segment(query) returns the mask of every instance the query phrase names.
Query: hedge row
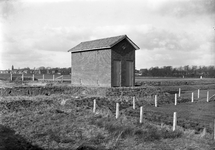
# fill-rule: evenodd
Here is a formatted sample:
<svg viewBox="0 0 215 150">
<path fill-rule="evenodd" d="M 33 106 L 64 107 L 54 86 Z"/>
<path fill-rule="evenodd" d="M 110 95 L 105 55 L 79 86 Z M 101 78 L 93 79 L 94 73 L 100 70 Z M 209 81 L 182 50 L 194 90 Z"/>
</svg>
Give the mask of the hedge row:
<svg viewBox="0 0 215 150">
<path fill-rule="evenodd" d="M 175 86 L 190 85 L 202 85 L 215 84 L 215 80 L 173 80 L 167 81 L 163 80 L 165 81 L 136 81 L 136 83 L 134 84 L 141 86 Z"/>
</svg>

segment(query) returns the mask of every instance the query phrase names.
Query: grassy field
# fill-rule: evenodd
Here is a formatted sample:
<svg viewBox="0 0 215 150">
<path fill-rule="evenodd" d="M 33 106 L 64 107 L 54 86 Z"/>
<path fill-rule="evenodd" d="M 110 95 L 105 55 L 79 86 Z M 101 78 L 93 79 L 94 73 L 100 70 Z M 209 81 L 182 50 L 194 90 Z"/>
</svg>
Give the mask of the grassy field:
<svg viewBox="0 0 215 150">
<path fill-rule="evenodd" d="M 194 84 L 180 85 L 183 80 L 175 79 L 159 79 L 159 83 L 162 81 L 165 85 L 156 85 L 155 87 L 160 89 L 161 93 L 170 98 L 163 103 L 159 103 L 159 107 L 154 108 L 154 96 L 150 96 L 145 99 L 139 98 L 137 107 L 134 111 L 130 102 L 120 102 L 120 115 L 119 119 L 115 119 L 115 102 L 111 99 L 104 97 L 101 98 L 84 96 L 85 97 L 77 97 L 67 94 L 56 94 L 48 96 L 39 95 L 34 97 L 30 96 L 7 96 L 0 99 L 0 131 L 0 150 L 17 149 L 47 150 L 51 149 L 60 150 L 78 150 L 82 149 L 103 150 L 177 150 L 211 150 L 215 149 L 215 142 L 213 139 L 213 119 L 215 119 L 215 100 L 213 97 L 210 102 L 206 102 L 206 92 L 210 90 L 210 97 L 215 94 L 214 79 L 192 79 Z M 177 112 L 178 126 L 176 131 L 172 131 L 173 112 Z M 178 88 L 182 89 L 181 98 L 178 98 L 179 104 L 174 106 L 174 94 L 178 92 Z M 143 115 L 144 120 L 142 124 L 139 123 L 139 106 L 144 106 Z M 92 111 L 93 101 L 96 98 L 97 100 L 97 110 L 95 115 Z M 191 93 L 194 92 L 194 103 L 191 103 Z M 154 81 L 149 79 L 141 79 L 141 81 L 146 81 L 150 83 Z M 200 99 L 197 98 L 197 89 L 200 89 Z M 158 95 L 158 101 L 163 101 L 162 95 Z M 8 83 L 11 87 L 14 83 Z M 177 84 L 171 83 L 177 81 Z M 167 85 L 171 81 L 170 86 Z M 202 129 L 206 128 L 206 132 Z"/>
<path fill-rule="evenodd" d="M 97 99 L 97 109 L 95 115 L 92 111 L 92 103 L 94 98 L 84 98 L 80 99 L 74 98 L 69 95 L 52 95 L 47 97 L 42 96 L 30 97 L 24 96 L 6 97 L 0 102 L 2 117 L 2 125 L 0 125 L 0 139 L 1 150 L 16 149 L 39 149 L 74 150 L 78 149 L 95 150 L 153 150 L 166 150 L 183 149 L 192 150 L 196 149 L 209 150 L 215 146 L 210 133 L 201 131 L 202 132 L 197 133 L 193 130 L 177 127 L 177 131 L 172 131 L 172 127 L 162 122 L 158 122 L 151 117 L 152 120 L 144 119 L 142 124 L 139 123 L 139 116 L 134 116 L 126 115 L 126 112 L 133 111 L 131 105 L 120 109 L 120 115 L 119 119 L 115 119 L 113 105 L 111 102 L 106 100 L 105 98 Z M 66 99 L 65 103 L 61 102 Z"/>
</svg>

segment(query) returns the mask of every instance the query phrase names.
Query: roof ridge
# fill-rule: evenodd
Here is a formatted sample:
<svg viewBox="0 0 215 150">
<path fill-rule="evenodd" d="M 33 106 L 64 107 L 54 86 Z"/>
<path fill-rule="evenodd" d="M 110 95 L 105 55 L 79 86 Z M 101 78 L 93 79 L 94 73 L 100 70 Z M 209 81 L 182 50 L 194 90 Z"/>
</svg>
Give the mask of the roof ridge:
<svg viewBox="0 0 215 150">
<path fill-rule="evenodd" d="M 90 42 L 102 40 L 109 39 L 110 38 L 121 37 L 125 36 L 126 37 L 128 36 L 125 34 L 123 35 L 113 36 L 104 38 L 100 38 L 92 40 L 89 40 L 81 42 L 81 43 Z"/>
<path fill-rule="evenodd" d="M 126 39 L 136 48 L 134 49 L 139 49 L 139 48 L 135 43 L 130 40 L 126 34 L 122 35 L 121 35 L 109 37 L 97 39 L 93 40 L 85 41 L 82 42 L 77 45 L 69 50 L 68 51 L 74 52 L 81 51 L 91 50 L 102 49 L 106 49 L 110 48 L 114 46 L 123 40 Z"/>
</svg>

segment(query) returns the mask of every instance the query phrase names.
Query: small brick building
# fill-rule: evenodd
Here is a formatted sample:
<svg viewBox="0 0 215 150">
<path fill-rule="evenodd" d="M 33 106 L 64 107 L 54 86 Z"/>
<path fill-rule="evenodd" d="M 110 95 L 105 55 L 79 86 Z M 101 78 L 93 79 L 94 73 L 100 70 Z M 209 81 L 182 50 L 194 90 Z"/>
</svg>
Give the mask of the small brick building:
<svg viewBox="0 0 215 150">
<path fill-rule="evenodd" d="M 100 39 L 90 41 L 82 42 L 76 46 L 70 49 L 69 52 L 71 52 L 71 80 L 72 84 L 76 85 L 93 86 L 118 87 L 127 87 L 134 86 L 135 80 L 135 50 L 140 48 L 125 35 L 120 35 L 122 36 L 118 36 Z"/>
</svg>

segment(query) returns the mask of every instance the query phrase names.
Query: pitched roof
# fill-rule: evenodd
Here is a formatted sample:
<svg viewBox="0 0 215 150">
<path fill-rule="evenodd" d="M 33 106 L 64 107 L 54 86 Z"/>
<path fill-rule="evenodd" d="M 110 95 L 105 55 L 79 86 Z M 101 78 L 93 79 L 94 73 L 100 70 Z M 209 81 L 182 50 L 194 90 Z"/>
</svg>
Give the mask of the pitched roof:
<svg viewBox="0 0 215 150">
<path fill-rule="evenodd" d="M 133 46 L 136 50 L 140 48 L 126 36 L 128 35 L 121 35 L 119 36 L 112 37 L 100 39 L 89 41 L 82 42 L 76 46 L 72 48 L 69 50 L 68 51 L 68 52 L 72 52 L 85 51 L 91 50 L 106 49 L 111 48 L 118 43 L 124 39 L 127 39 Z"/>
</svg>

